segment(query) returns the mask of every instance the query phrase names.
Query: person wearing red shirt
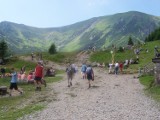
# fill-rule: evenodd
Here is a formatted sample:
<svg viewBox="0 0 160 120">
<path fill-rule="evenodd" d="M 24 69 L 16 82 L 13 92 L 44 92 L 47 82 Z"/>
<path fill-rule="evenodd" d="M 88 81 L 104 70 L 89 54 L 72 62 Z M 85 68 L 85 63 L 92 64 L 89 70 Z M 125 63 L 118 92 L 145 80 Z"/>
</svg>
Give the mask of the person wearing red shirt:
<svg viewBox="0 0 160 120">
<path fill-rule="evenodd" d="M 120 69 L 120 72 L 123 73 L 123 63 L 121 61 L 119 65 Z"/>
<path fill-rule="evenodd" d="M 35 79 L 34 77 L 36 89 L 37 90 L 41 91 L 41 81 L 43 77 L 43 66 L 42 62 L 39 61 L 35 69 Z"/>
</svg>

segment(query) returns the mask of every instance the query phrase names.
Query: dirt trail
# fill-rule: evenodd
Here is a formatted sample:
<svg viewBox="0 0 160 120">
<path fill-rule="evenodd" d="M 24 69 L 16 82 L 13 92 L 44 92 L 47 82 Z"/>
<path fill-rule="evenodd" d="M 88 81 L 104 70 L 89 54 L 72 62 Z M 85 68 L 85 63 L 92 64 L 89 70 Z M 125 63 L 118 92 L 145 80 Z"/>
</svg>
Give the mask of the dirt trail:
<svg viewBox="0 0 160 120">
<path fill-rule="evenodd" d="M 95 74 L 95 81 L 92 82 L 92 86 L 89 90 L 88 87 L 87 80 L 83 79 L 80 72 L 80 66 L 79 71 L 75 76 L 73 82 L 73 86 L 68 89 L 67 84 L 66 75 L 63 80 L 52 85 L 50 89 L 52 89 L 49 94 L 52 94 L 54 90 L 57 94 L 56 101 L 49 103 L 47 107 L 43 110 L 31 115 L 24 116 L 21 120 L 160 120 L 160 111 L 159 107 L 154 100 L 144 95 L 143 88 L 138 79 L 133 78 L 134 75 L 112 75 L 108 74 L 105 70 L 98 68 L 94 68 Z"/>
</svg>

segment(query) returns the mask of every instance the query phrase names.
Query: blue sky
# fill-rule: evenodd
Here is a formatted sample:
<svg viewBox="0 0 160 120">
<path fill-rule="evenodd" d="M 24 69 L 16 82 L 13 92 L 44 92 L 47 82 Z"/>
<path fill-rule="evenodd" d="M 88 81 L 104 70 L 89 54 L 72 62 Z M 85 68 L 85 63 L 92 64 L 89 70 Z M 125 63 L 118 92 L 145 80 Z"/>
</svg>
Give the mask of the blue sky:
<svg viewBox="0 0 160 120">
<path fill-rule="evenodd" d="M 112 15 L 112 14 L 125 12 L 132 11 L 138 11 L 158 16 L 160 16 L 160 0 L 0 0 L 0 22 L 3 21 L 8 21 L 31 26 L 38 27 L 58 27 L 72 24 L 81 21 L 89 19 L 93 17 L 97 17 L 107 15 Z"/>
</svg>

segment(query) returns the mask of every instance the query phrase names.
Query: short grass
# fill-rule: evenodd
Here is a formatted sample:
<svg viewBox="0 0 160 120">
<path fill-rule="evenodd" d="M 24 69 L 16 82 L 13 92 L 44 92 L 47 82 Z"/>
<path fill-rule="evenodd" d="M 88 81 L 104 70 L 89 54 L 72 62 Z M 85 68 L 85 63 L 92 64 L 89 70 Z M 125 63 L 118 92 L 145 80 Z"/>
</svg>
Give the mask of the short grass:
<svg viewBox="0 0 160 120">
<path fill-rule="evenodd" d="M 156 100 L 160 102 L 160 86 L 159 85 L 155 85 L 154 82 L 154 76 L 143 76 L 139 78 L 139 79 L 142 85 L 143 84 L 145 86 L 145 90 L 148 95 L 152 97 Z"/>
<path fill-rule="evenodd" d="M 59 52 L 57 53 L 52 55 L 48 53 L 43 53 L 43 55 L 42 53 L 43 59 L 48 60 L 59 63 L 63 63 L 70 62 L 74 61 L 74 60 L 76 53 L 77 52 Z"/>
<path fill-rule="evenodd" d="M 1 66 L 6 68 L 6 72 L 10 72 L 11 68 L 15 68 L 16 71 L 19 72 L 22 66 L 23 68 L 24 64 L 26 66 L 26 70 L 27 72 L 34 69 L 36 65 L 36 63 L 29 62 L 18 59 L 18 57 L 13 57 L 13 58 L 8 61 L 7 61 L 6 65 Z"/>
</svg>

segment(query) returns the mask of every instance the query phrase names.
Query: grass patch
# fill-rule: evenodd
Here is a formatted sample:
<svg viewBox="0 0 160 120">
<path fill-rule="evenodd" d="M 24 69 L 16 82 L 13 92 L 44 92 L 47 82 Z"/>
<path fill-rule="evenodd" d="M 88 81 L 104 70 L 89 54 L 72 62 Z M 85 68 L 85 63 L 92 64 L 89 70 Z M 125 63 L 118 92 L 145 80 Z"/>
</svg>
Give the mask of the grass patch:
<svg viewBox="0 0 160 120">
<path fill-rule="evenodd" d="M 53 61 L 59 63 L 64 63 L 70 61 L 74 61 L 74 60 L 76 53 L 74 52 L 69 52 L 71 53 L 67 52 L 59 52 L 57 53 L 52 55 L 48 53 L 44 53 L 42 54 L 43 58 L 43 59 Z"/>
<path fill-rule="evenodd" d="M 152 58 L 154 58 L 154 48 L 156 45 L 160 45 L 160 41 L 154 41 L 150 42 L 147 42 L 146 44 L 139 47 L 140 49 L 139 60 L 139 64 L 134 64 L 130 65 L 130 67 L 129 68 L 134 70 L 138 70 L 140 68 L 138 67 L 143 67 L 143 66 L 148 64 L 148 63 L 152 62 Z M 112 56 L 109 50 L 107 51 L 98 51 L 93 53 L 90 57 L 90 61 L 94 62 L 105 63 L 107 64 L 112 62 Z M 136 55 L 134 53 L 134 49 L 130 50 L 126 50 L 123 52 L 118 52 L 118 50 L 115 54 L 115 61 L 120 61 L 124 62 L 127 58 L 129 61 L 132 57 L 132 59 L 136 59 Z M 147 54 L 146 50 L 147 48 L 149 52 Z"/>
<path fill-rule="evenodd" d="M 11 107 L 9 111 L 8 109 L 5 113 L 1 112 L 0 113 L 0 119 L 3 120 L 17 120 L 17 118 L 19 118 L 27 114 L 31 114 L 32 112 L 40 110 L 44 108 L 44 106 L 42 105 L 31 105 L 27 106 L 21 109 L 17 109 L 13 107 L 12 108 Z"/>
<path fill-rule="evenodd" d="M 152 97 L 156 100 L 160 102 L 160 86 L 159 85 L 155 85 L 154 82 L 154 76 L 143 76 L 139 78 L 141 85 L 142 83 L 145 87 L 145 90 L 148 95 Z"/>
<path fill-rule="evenodd" d="M 6 97 L 1 97 L 0 100 L 1 101 L 0 104 L 1 111 L 0 112 L 0 120 L 15 120 L 19 118 L 20 117 L 24 116 L 24 115 L 32 113 L 38 110 L 40 110 L 44 108 L 44 105 L 39 103 L 41 103 L 41 101 L 38 101 L 38 98 L 36 103 L 36 101 L 30 103 L 26 105 L 25 102 L 26 101 L 27 101 L 33 97 L 35 93 L 35 88 L 33 84 L 22 83 L 18 83 L 18 87 L 24 91 L 25 92 L 24 95 L 20 96 Z M 50 83 L 56 82 L 62 80 L 62 76 L 58 76 L 58 75 L 55 77 L 46 77 L 45 79 L 48 85 L 49 82 Z M 9 88 L 10 82 L 10 78 L 6 78 L 4 79 L 0 78 L 0 85 L 6 85 L 8 89 Z M 45 90 L 44 86 L 42 86 L 42 92 L 49 92 Z M 44 95 L 40 94 L 42 98 L 44 97 L 42 96 Z M 44 96 L 46 95 L 45 93 Z"/>
<path fill-rule="evenodd" d="M 26 67 L 26 71 L 29 71 L 34 69 L 36 65 L 36 63 L 29 62 L 22 60 L 21 60 L 17 57 L 13 57 L 13 58 L 9 60 L 6 64 L 7 65 L 4 65 L 2 66 L 6 68 L 6 72 L 10 72 L 11 67 L 12 68 L 16 68 L 14 69 L 19 72 L 22 66 L 23 68 L 24 64 Z M 28 75 L 28 72 L 27 73 Z"/>
</svg>

